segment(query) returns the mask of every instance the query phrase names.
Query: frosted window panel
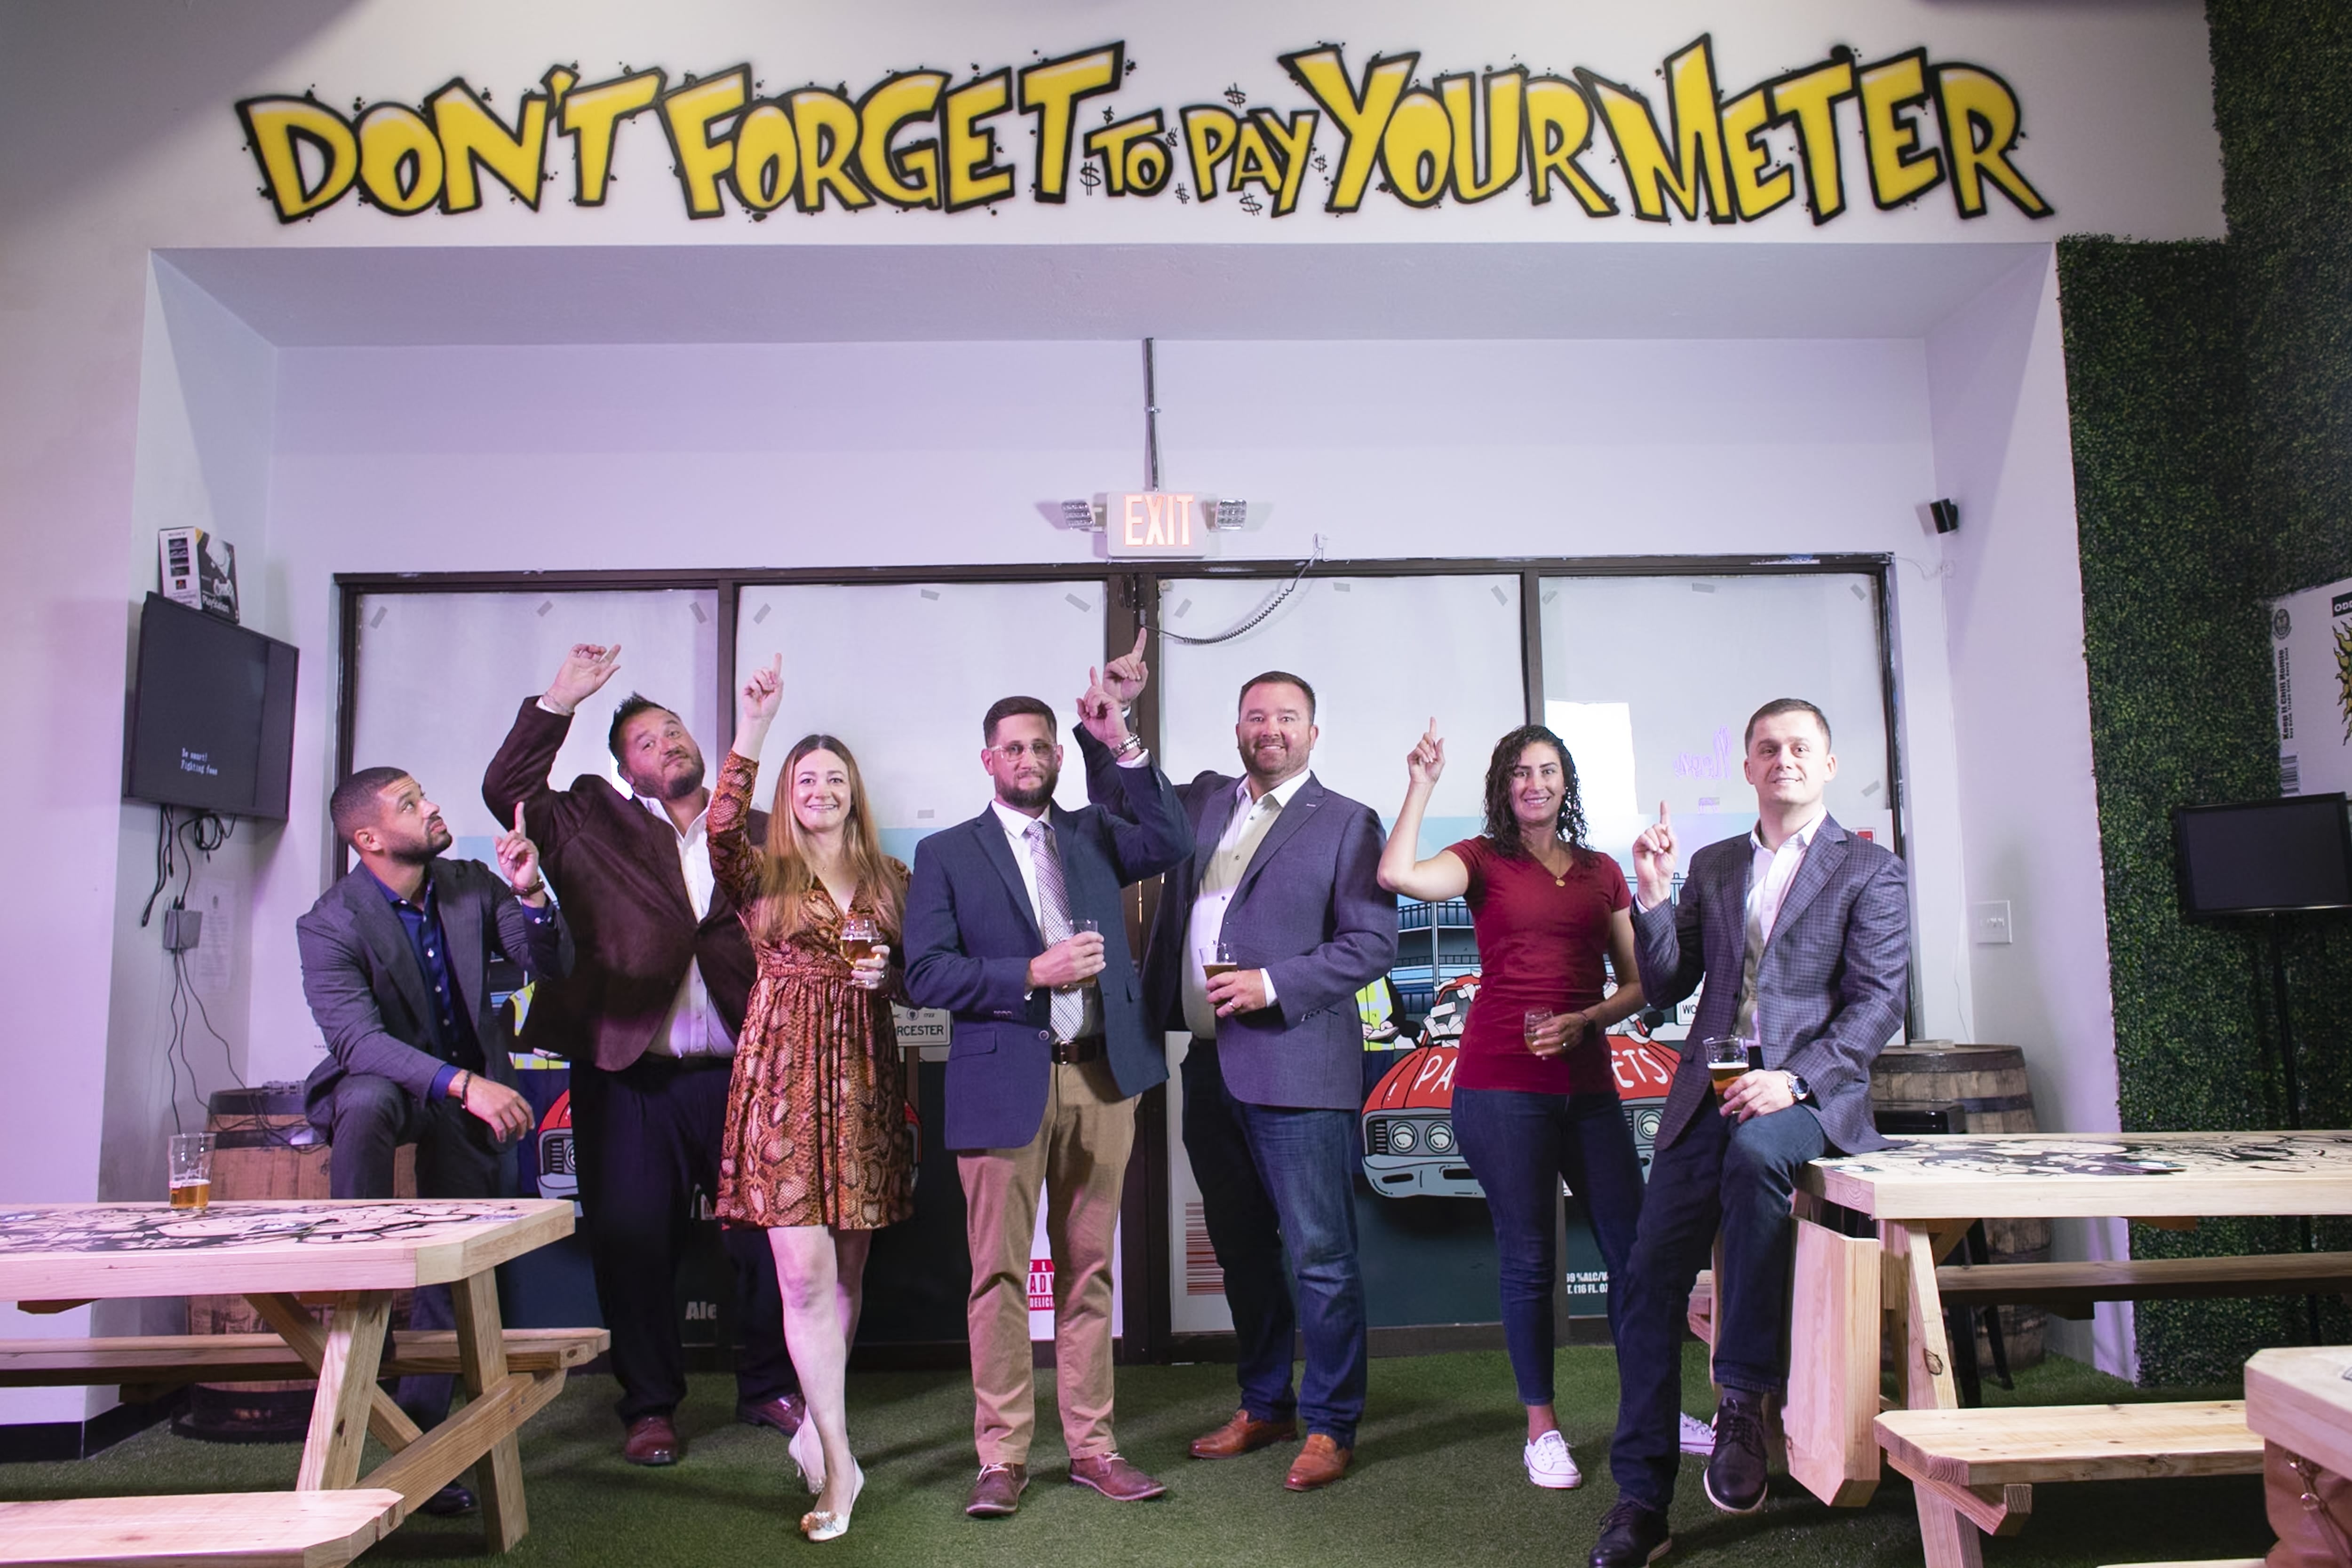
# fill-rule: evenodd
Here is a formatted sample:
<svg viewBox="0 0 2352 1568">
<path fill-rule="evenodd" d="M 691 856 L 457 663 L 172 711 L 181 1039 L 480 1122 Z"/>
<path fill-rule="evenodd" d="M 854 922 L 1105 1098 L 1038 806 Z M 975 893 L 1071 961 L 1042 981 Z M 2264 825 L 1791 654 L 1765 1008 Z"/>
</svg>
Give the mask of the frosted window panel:
<svg viewBox="0 0 2352 1568">
<path fill-rule="evenodd" d="M 738 688 L 751 669 L 782 655 L 782 702 L 763 750 L 759 802 L 768 805 L 782 759 L 805 733 L 828 733 L 843 740 L 856 756 L 887 852 L 911 862 L 913 845 L 922 835 L 969 818 L 986 807 L 994 790 L 981 764 L 982 716 L 995 699 L 1014 694 L 1036 696 L 1055 707 L 1066 749 L 1056 800 L 1066 808 L 1086 803 L 1084 768 L 1069 735 L 1089 669 L 1103 664 L 1105 586 L 1100 582 L 751 586 L 741 591 L 738 607 Z"/>
<path fill-rule="evenodd" d="M 481 801 L 482 776 L 526 697 L 545 692 L 568 650 L 579 642 L 621 644 L 619 668 L 604 689 L 582 706 L 551 774 L 560 787 L 586 773 L 604 776 L 621 787 L 606 741 L 612 710 L 634 689 L 678 713 L 709 756 L 718 741 L 713 706 L 717 669 L 715 591 L 677 591 L 403 593 L 361 595 L 358 605 L 353 766 L 395 765 L 414 773 L 443 812 L 463 855 L 488 859 L 497 825 Z"/>
<path fill-rule="evenodd" d="M 1313 770 L 1325 785 L 1371 806 L 1392 821 L 1407 784 L 1404 758 L 1433 716 L 1449 759 L 1424 819 L 1421 852 L 1427 854 L 1481 829 L 1484 768 L 1495 740 L 1526 720 L 1517 577 L 1500 575 L 1308 579 L 1265 622 L 1228 642 L 1201 647 L 1162 643 L 1164 766 L 1181 782 L 1206 768 L 1237 775 L 1240 767 L 1234 731 L 1240 684 L 1268 668 L 1290 671 L 1313 684 L 1319 700 Z M 1221 632 L 1255 612 L 1279 584 L 1266 580 L 1186 579 L 1164 585 L 1161 622 L 1168 630 L 1197 637 Z"/>
<path fill-rule="evenodd" d="M 1861 574 L 1563 578 L 1539 582 L 1547 721 L 1567 739 L 1577 760 L 1591 843 L 1629 865 L 1633 840 L 1666 801 L 1685 850 L 1748 831 L 1755 821 L 1755 794 L 1741 773 L 1742 737 L 1748 716 L 1769 700 L 1790 695 L 1813 702 L 1829 716 L 1840 770 L 1826 792 L 1830 810 L 1844 824 L 1893 846 L 1884 665 L 1874 579 Z"/>
</svg>

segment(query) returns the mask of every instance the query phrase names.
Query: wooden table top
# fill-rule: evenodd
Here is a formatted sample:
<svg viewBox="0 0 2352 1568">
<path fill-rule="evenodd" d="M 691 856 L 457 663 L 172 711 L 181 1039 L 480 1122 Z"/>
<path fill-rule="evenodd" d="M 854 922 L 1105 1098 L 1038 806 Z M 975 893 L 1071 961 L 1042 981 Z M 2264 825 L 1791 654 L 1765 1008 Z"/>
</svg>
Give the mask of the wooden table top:
<svg viewBox="0 0 2352 1568">
<path fill-rule="evenodd" d="M 1905 1138 L 1887 1151 L 1814 1161 L 1798 1174 L 1799 1186 L 1840 1205 L 1882 1220 L 2032 1217 L 2158 1218 L 2240 1215 L 2333 1215 L 2352 1213 L 2352 1131 L 2074 1134 L 2021 1134 L 1936 1135 Z"/>
<path fill-rule="evenodd" d="M 215 1203 L 203 1211 L 173 1210 L 162 1203 L 0 1206 L 0 1301 L 34 1301 L 189 1294 L 397 1290 L 463 1279 L 570 1234 L 574 1206 L 562 1200 L 292 1201 Z"/>
<path fill-rule="evenodd" d="M 2338 1474 L 2352 1474 L 2352 1346 L 2283 1347 L 2259 1352 L 2250 1359 L 2245 1371 L 2245 1422 L 2256 1434 Z"/>
</svg>

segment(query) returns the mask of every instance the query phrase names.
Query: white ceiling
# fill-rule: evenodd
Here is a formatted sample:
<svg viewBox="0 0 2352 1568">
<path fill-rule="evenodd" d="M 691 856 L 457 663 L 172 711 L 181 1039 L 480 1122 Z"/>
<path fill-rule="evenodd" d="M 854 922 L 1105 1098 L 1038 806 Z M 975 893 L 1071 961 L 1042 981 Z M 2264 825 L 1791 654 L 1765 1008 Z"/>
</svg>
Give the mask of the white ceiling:
<svg viewBox="0 0 2352 1568">
<path fill-rule="evenodd" d="M 2037 244 L 1577 244 L 1139 246 L 786 246 L 174 249 L 160 256 L 279 347 L 1039 340 L 1326 340 L 1917 338 L 2011 268 L 2047 251 Z"/>
</svg>

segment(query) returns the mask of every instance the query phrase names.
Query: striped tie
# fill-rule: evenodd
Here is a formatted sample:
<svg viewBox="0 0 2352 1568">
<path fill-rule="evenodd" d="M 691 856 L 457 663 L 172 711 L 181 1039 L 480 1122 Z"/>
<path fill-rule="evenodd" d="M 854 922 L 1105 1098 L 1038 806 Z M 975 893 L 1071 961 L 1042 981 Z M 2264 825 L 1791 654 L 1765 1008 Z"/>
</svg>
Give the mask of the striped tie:
<svg viewBox="0 0 2352 1568">
<path fill-rule="evenodd" d="M 1048 947 L 1067 938 L 1074 931 L 1063 871 L 1048 823 L 1041 820 L 1033 821 L 1026 831 L 1036 883 L 1041 935 Z M 1087 997 L 1077 989 L 1055 989 L 1050 998 L 1052 1030 L 1057 1041 L 1076 1040 L 1084 1024 Z"/>
</svg>

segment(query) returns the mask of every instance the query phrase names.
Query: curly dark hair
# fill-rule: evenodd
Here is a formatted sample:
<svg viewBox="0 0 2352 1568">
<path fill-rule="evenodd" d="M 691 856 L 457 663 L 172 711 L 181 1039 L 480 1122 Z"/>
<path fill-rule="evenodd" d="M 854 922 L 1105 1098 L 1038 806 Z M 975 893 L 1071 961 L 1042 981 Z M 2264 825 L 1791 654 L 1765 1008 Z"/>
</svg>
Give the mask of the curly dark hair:
<svg viewBox="0 0 2352 1568">
<path fill-rule="evenodd" d="M 1567 746 L 1556 733 L 1541 724 L 1529 724 L 1507 732 L 1495 746 L 1486 775 L 1485 794 L 1486 832 L 1498 853 L 1508 859 L 1528 858 L 1511 802 L 1511 771 L 1528 746 L 1542 743 L 1554 750 L 1561 762 L 1564 789 L 1557 827 L 1559 837 L 1571 847 L 1580 864 L 1589 849 L 1585 842 L 1587 828 L 1581 803 L 1577 768 Z"/>
</svg>

